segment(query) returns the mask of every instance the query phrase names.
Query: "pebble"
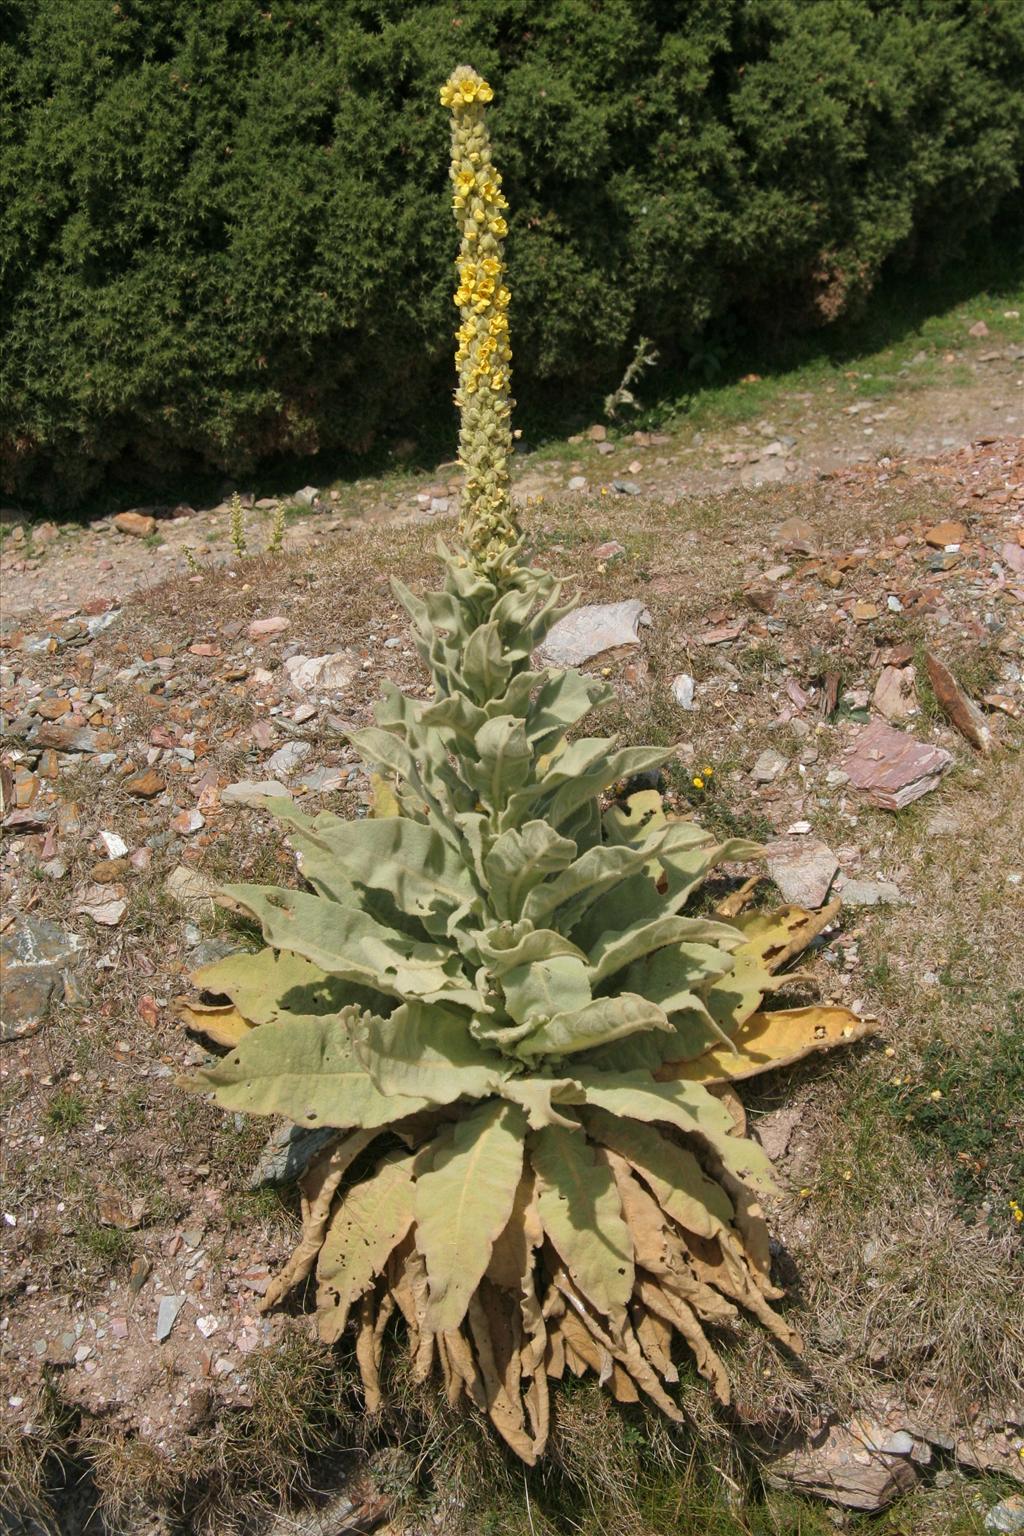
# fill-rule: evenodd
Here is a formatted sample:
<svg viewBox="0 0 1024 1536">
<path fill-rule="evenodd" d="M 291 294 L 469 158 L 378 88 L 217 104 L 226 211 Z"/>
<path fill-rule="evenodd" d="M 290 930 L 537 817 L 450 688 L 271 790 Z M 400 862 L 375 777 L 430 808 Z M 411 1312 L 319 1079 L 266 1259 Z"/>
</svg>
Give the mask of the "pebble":
<svg viewBox="0 0 1024 1536">
<path fill-rule="evenodd" d="M 286 743 L 267 759 L 266 768 L 275 775 L 288 776 L 312 751 L 311 743 L 295 740 Z"/>
<path fill-rule="evenodd" d="M 756 784 L 768 784 L 777 780 L 785 771 L 788 766 L 789 760 L 773 748 L 768 748 L 761 752 L 755 762 L 751 771 L 751 776 Z"/>
<path fill-rule="evenodd" d="M 674 699 L 681 708 L 690 712 L 696 708 L 695 699 L 695 690 L 696 686 L 694 678 L 686 673 L 680 673 L 672 680 L 671 691 Z"/>
<path fill-rule="evenodd" d="M 163 1342 L 168 1338 L 187 1298 L 183 1295 L 164 1295 L 159 1298 L 155 1334 L 156 1342 Z"/>
<path fill-rule="evenodd" d="M 260 619 L 253 620 L 248 627 L 247 633 L 250 639 L 261 639 L 282 633 L 289 627 L 289 621 L 286 617 L 278 615 Z"/>
</svg>

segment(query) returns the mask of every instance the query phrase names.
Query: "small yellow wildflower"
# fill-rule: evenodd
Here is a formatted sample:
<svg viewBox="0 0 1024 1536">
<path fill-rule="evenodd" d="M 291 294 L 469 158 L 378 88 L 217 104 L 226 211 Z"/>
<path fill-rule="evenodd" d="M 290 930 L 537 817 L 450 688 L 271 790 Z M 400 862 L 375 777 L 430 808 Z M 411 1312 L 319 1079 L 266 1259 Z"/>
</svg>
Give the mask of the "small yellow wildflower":
<svg viewBox="0 0 1024 1536">
<path fill-rule="evenodd" d="M 695 776 L 692 780 L 693 786 L 701 791 L 704 787 L 704 782 L 703 778 L 699 776 Z"/>
<path fill-rule="evenodd" d="M 943 1099 L 943 1094 L 940 1089 L 936 1089 L 931 1092 L 929 1096 L 933 1101 L 937 1101 Z"/>
<path fill-rule="evenodd" d="M 1024 1210 L 1016 1200 L 1011 1199 L 1009 1202 L 1009 1207 L 1013 1221 L 1017 1224 L 1024 1222 Z"/>
</svg>

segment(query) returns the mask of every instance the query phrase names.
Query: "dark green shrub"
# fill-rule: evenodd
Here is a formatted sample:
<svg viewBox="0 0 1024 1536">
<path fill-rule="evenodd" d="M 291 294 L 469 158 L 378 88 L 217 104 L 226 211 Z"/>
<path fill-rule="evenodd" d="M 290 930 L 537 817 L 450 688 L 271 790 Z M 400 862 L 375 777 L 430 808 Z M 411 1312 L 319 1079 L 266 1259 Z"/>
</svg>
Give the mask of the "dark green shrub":
<svg viewBox="0 0 1024 1536">
<path fill-rule="evenodd" d="M 587 390 L 613 382 L 638 333 L 686 351 L 712 317 L 729 312 L 787 327 L 830 320 L 866 291 L 893 251 L 949 249 L 1017 187 L 1024 140 L 1024 8 L 1013 0 L 557 0 L 467 0 L 459 7 L 415 0 L 216 0 L 8 0 L 0 18 L 4 95 L 0 276 L 4 331 L 0 465 L 7 488 L 72 501 L 110 469 L 159 473 L 202 464 L 240 471 L 276 453 L 367 447 L 448 385 L 451 328 L 446 128 L 436 89 L 455 63 L 471 59 L 495 84 L 494 135 L 514 215 L 510 245 L 519 391 L 540 380 Z"/>
</svg>

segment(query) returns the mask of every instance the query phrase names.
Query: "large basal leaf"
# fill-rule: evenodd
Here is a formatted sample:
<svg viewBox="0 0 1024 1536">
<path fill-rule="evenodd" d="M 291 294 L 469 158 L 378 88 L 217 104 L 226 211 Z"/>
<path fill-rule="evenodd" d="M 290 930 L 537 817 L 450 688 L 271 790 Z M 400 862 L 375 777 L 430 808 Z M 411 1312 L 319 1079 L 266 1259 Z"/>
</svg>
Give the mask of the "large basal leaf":
<svg viewBox="0 0 1024 1536">
<path fill-rule="evenodd" d="M 428 1323 L 437 1333 L 460 1327 L 473 1294 L 490 1262 L 493 1245 L 507 1223 L 523 1168 L 526 1116 L 516 1105 L 496 1098 L 465 1115 L 419 1157 L 415 1187 L 416 1244 L 426 1263 L 430 1297 Z"/>
<path fill-rule="evenodd" d="M 384 1158 L 372 1176 L 349 1189 L 333 1214 L 317 1262 L 317 1294 L 318 1326 L 321 1337 L 327 1344 L 337 1341 L 345 1326 L 351 1305 L 368 1289 L 396 1246 L 405 1238 L 415 1218 L 412 1176 L 413 1157 L 395 1152 Z"/>
<path fill-rule="evenodd" d="M 253 1027 L 243 1016 L 234 1004 L 216 1005 L 205 1004 L 189 997 L 178 997 L 173 1000 L 172 1008 L 175 1014 L 187 1028 L 202 1034 L 219 1046 L 231 1048 L 237 1046 Z"/>
<path fill-rule="evenodd" d="M 732 1049 L 717 1044 L 695 1059 L 667 1063 L 657 1072 L 660 1080 L 682 1080 L 712 1084 L 744 1079 L 797 1061 L 813 1053 L 852 1043 L 873 1031 L 873 1021 L 865 1020 L 843 1007 L 808 1006 L 789 1010 L 754 1013 L 736 1032 Z"/>
<path fill-rule="evenodd" d="M 516 1056 L 528 1061 L 544 1056 L 563 1056 L 583 1051 L 639 1033 L 654 1030 L 670 1032 L 671 1026 L 662 1009 L 642 997 L 627 993 L 612 997 L 594 999 L 576 1012 L 556 1014 L 519 1042 L 514 1047 Z"/>
<path fill-rule="evenodd" d="M 226 893 L 260 921 L 266 939 L 272 945 L 297 952 L 328 973 L 398 998 L 433 997 L 473 1003 L 477 996 L 461 977 L 457 958 L 448 947 L 416 941 L 387 928 L 363 912 L 304 892 L 253 885 L 225 886 Z"/>
<path fill-rule="evenodd" d="M 733 1121 L 728 1111 L 702 1084 L 687 1082 L 654 1082 L 643 1072 L 615 1074 L 598 1072 L 588 1068 L 577 1068 L 573 1073 L 583 1085 L 589 1105 L 604 1109 L 612 1114 L 645 1122 L 663 1122 L 698 1137 L 712 1148 L 728 1171 L 754 1188 L 769 1193 L 776 1192 L 770 1161 L 757 1143 L 732 1135 Z"/>
<path fill-rule="evenodd" d="M 623 801 L 616 801 L 604 812 L 603 821 L 608 842 L 612 845 L 623 844 L 636 848 L 647 841 L 653 832 L 663 829 L 668 825 L 662 794 L 655 788 L 634 791 Z M 697 840 L 704 841 L 709 839 L 709 833 L 691 822 Z"/>
<path fill-rule="evenodd" d="M 352 1032 L 360 1020 L 359 1010 L 352 1008 L 332 1016 L 306 1018 L 298 1016 L 263 1025 L 247 1034 L 237 1047 L 213 1066 L 200 1069 L 190 1078 L 181 1080 L 181 1086 L 196 1092 L 211 1091 L 225 1109 L 258 1114 L 280 1114 L 302 1126 L 381 1127 L 429 1105 L 425 1097 L 380 1092 L 353 1051 Z"/>
<path fill-rule="evenodd" d="M 611 1171 L 582 1133 L 551 1125 L 531 1135 L 530 1158 L 538 1176 L 538 1209 L 543 1229 L 581 1292 L 602 1315 L 621 1320 L 633 1288 L 634 1266 L 632 1245 Z"/>
<path fill-rule="evenodd" d="M 732 1038 L 738 1029 L 760 1006 L 766 992 L 773 989 L 773 977 L 756 954 L 738 949 L 733 954 L 734 964 L 730 970 L 704 987 L 704 1000 L 709 1013 L 722 1031 Z"/>
<path fill-rule="evenodd" d="M 239 952 L 202 966 L 191 974 L 196 987 L 213 994 L 229 996 L 244 1018 L 254 1025 L 264 1024 L 289 1014 L 314 1015 L 336 1013 L 349 1002 L 369 1006 L 360 995 L 353 997 L 351 985 L 326 973 L 300 955 L 268 947 L 256 953 Z"/>
<path fill-rule="evenodd" d="M 720 1184 L 707 1176 L 692 1152 L 670 1140 L 652 1126 L 589 1107 L 584 1116 L 586 1125 L 596 1139 L 628 1161 L 649 1187 L 663 1209 L 686 1230 L 707 1238 L 716 1237 L 733 1219 L 734 1211 L 728 1196 Z"/>
<path fill-rule="evenodd" d="M 837 897 L 820 910 L 812 912 L 793 905 L 784 905 L 769 912 L 753 910 L 740 914 L 734 920 L 743 937 L 740 953 L 752 955 L 762 962 L 767 970 L 774 972 L 803 951 L 821 931 L 835 920 L 841 907 L 841 898 Z"/>
<path fill-rule="evenodd" d="M 450 1104 L 460 1097 L 483 1098 L 497 1091 L 508 1068 L 495 1052 L 487 1052 L 468 1031 L 469 1018 L 437 1005 L 412 1003 L 399 1007 L 387 1018 L 369 1017 L 354 1044 L 356 1055 L 383 1096 L 410 1095 L 436 1105 Z"/>
</svg>

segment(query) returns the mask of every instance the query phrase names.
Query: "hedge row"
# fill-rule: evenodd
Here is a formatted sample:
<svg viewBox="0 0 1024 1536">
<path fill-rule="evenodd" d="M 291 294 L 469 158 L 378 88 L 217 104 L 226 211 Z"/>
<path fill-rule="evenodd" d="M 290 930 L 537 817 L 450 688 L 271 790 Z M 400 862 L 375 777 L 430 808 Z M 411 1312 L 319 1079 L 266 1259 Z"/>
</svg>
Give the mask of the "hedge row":
<svg viewBox="0 0 1024 1536">
<path fill-rule="evenodd" d="M 492 130 L 511 205 L 510 253 L 517 390 L 543 380 L 579 392 L 613 384 L 639 332 L 685 351 L 711 319 L 728 311 L 787 327 L 831 320 L 868 289 L 892 252 L 952 250 L 965 231 L 991 219 L 1019 182 L 1024 150 L 1024 5 L 1007 0 L 375 0 L 7 0 L 0 22 L 4 99 L 0 242 L 4 343 L 0 393 L 0 468 L 6 488 L 73 500 L 110 470 L 215 465 L 236 473 L 271 455 L 378 443 L 449 384 L 453 313 L 449 294 L 455 241 L 446 183 L 447 125 L 436 91 L 454 63 L 471 60 L 496 86 Z"/>
</svg>

